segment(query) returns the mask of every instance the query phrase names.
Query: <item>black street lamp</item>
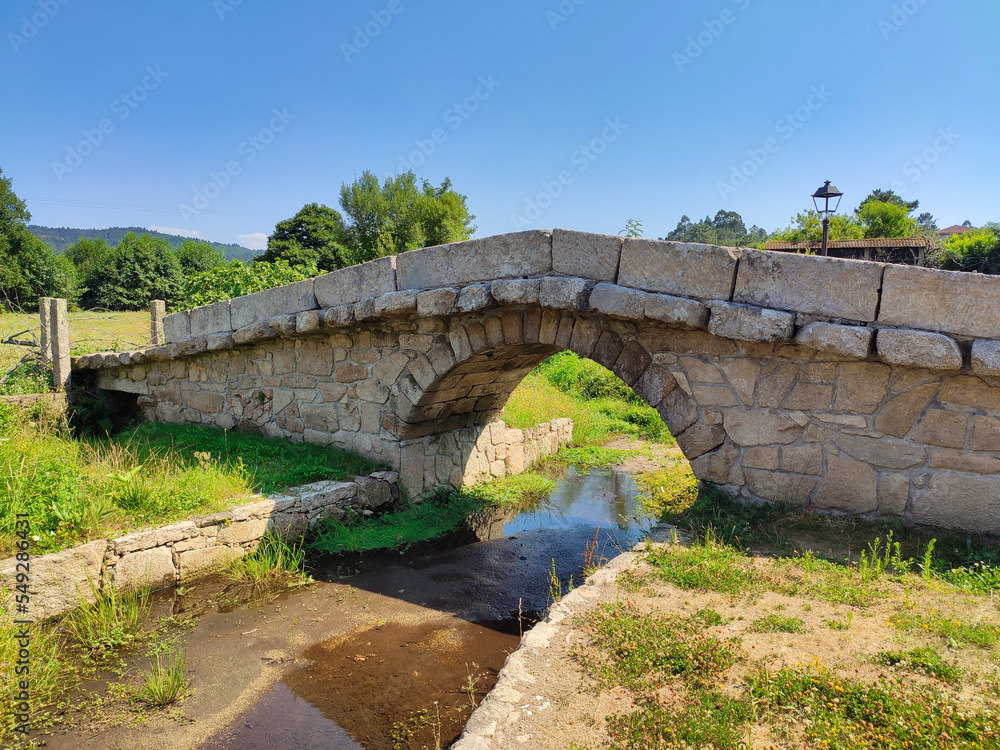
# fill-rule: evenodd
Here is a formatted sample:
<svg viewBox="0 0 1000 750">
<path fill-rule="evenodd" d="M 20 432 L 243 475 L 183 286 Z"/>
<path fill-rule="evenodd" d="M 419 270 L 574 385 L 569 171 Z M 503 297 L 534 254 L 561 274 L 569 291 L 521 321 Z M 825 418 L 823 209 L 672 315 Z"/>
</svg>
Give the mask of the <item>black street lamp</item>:
<svg viewBox="0 0 1000 750">
<path fill-rule="evenodd" d="M 830 181 L 826 181 L 822 187 L 812 196 L 817 212 L 824 215 L 823 222 L 822 256 L 828 256 L 829 217 L 831 213 L 836 212 L 843 194 L 834 186 L 832 186 Z M 830 205 L 831 200 L 835 200 L 832 209 Z M 823 208 L 820 208 L 820 201 L 824 201 Z"/>
</svg>

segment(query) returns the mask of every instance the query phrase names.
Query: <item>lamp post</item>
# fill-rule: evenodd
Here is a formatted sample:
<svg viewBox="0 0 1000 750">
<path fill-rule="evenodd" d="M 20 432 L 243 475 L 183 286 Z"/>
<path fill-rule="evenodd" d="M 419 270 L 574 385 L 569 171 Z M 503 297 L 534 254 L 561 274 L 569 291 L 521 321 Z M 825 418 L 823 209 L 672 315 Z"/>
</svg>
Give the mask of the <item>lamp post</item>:
<svg viewBox="0 0 1000 750">
<path fill-rule="evenodd" d="M 828 256 L 829 217 L 831 213 L 836 212 L 843 194 L 834 186 L 831 185 L 831 181 L 825 181 L 824 185 L 817 190 L 812 197 L 817 211 L 824 216 L 823 221 L 822 256 Z M 833 207 L 830 206 L 831 200 L 835 201 Z M 823 208 L 820 208 L 820 201 L 823 201 Z"/>
</svg>

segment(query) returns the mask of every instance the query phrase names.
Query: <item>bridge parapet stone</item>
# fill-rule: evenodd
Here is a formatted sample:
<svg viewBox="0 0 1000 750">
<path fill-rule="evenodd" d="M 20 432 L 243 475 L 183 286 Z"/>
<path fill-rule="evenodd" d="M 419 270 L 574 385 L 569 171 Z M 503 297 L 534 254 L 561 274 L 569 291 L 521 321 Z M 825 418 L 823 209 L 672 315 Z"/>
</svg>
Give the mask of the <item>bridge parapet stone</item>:
<svg viewBox="0 0 1000 750">
<path fill-rule="evenodd" d="M 878 312 L 880 288 L 885 265 L 873 262 L 752 250 L 742 250 L 733 298 L 734 302 L 756 305 L 761 307 L 863 322 L 874 321 Z"/>
<path fill-rule="evenodd" d="M 929 269 L 909 266 L 891 265 L 886 270 L 883 284 L 879 322 L 885 325 L 927 330 L 991 339 L 1000 339 L 1000 277 L 996 276 Z"/>
<path fill-rule="evenodd" d="M 707 300 L 731 300 L 740 250 L 709 245 L 626 238 L 623 246 L 617 284 L 646 291 Z"/>
<path fill-rule="evenodd" d="M 424 290 L 508 278 L 526 277 L 550 273 L 552 269 L 552 233 L 546 231 L 533 230 L 415 250 L 397 256 L 397 285 L 399 290 Z"/>
</svg>

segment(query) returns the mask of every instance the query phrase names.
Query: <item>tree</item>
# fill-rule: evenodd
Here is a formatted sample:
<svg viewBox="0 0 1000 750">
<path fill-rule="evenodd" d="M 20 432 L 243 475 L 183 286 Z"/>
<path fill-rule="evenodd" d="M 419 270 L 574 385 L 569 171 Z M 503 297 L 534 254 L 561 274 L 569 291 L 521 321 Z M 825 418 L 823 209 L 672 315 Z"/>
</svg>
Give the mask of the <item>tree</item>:
<svg viewBox="0 0 1000 750">
<path fill-rule="evenodd" d="M 303 266 L 312 265 L 323 271 L 330 271 L 353 264 L 350 250 L 345 246 L 346 232 L 340 212 L 325 205 L 312 203 L 306 205 L 294 216 L 278 223 L 273 234 L 269 237 L 266 251 L 259 260 L 271 262 L 281 259 L 293 266 Z"/>
<path fill-rule="evenodd" d="M 43 296 L 62 297 L 72 301 L 76 299 L 77 277 L 72 265 L 65 257 L 56 255 L 50 246 L 33 236 L 26 228 L 31 216 L 23 200 L 19 199 L 13 191 L 11 178 L 5 178 L 0 169 L 0 306 L 21 310 L 36 307 L 38 298 Z"/>
<path fill-rule="evenodd" d="M 993 224 L 981 229 L 954 235 L 949 238 L 937 259 L 937 265 L 941 268 L 947 270 L 969 271 L 990 274 L 1000 273 L 1000 225 Z"/>
<path fill-rule="evenodd" d="M 269 240 L 267 252 L 259 259 L 267 261 L 282 259 L 292 264 L 315 262 L 321 270 L 330 270 L 414 249 L 470 239 L 476 228 L 472 223 L 475 217 L 468 212 L 466 196 L 457 193 L 447 178 L 437 188 L 425 179 L 418 188 L 416 175 L 411 171 L 387 178 L 381 183 L 371 171 L 365 171 L 360 178 L 341 187 L 340 206 L 343 213 L 322 205 L 308 204 L 292 218 L 279 223 Z"/>
<path fill-rule="evenodd" d="M 706 217 L 702 222 L 694 223 L 685 215 L 681 218 L 674 230 L 667 235 L 667 240 L 739 247 L 753 246 L 765 241 L 768 233 L 755 225 L 748 230 L 741 215 L 736 212 L 720 210 L 714 218 Z"/>
<path fill-rule="evenodd" d="M 858 208 L 857 215 L 863 229 L 865 238 L 907 238 L 916 236 L 920 234 L 918 222 L 909 216 L 910 209 L 905 205 L 893 202 L 873 200 L 867 200 Z"/>
<path fill-rule="evenodd" d="M 777 230 L 768 237 L 768 240 L 792 242 L 821 241 L 823 232 L 821 215 L 812 209 L 796 215 L 793 219 L 793 224 L 783 229 Z M 864 236 L 864 230 L 854 215 L 844 214 L 835 214 L 830 217 L 829 238 L 832 241 L 860 239 Z"/>
<path fill-rule="evenodd" d="M 864 199 L 856 210 L 856 212 L 860 212 L 861 208 L 868 202 L 873 201 L 885 203 L 890 203 L 905 208 L 908 214 L 916 210 L 919 206 L 919 200 L 907 202 L 892 190 L 887 190 L 875 189 Z"/>
<path fill-rule="evenodd" d="M 105 263 L 92 274 L 87 283 L 93 293 L 97 305 L 114 310 L 137 310 L 147 308 L 151 299 L 164 299 L 169 305 L 181 294 L 184 279 L 180 264 L 166 241 L 152 239 L 147 233 L 140 237 L 129 231 Z"/>
<path fill-rule="evenodd" d="M 180 247 L 175 251 L 175 255 L 185 276 L 200 272 L 207 271 L 226 264 L 225 256 L 210 243 L 198 240 L 188 239 L 181 243 Z"/>
</svg>

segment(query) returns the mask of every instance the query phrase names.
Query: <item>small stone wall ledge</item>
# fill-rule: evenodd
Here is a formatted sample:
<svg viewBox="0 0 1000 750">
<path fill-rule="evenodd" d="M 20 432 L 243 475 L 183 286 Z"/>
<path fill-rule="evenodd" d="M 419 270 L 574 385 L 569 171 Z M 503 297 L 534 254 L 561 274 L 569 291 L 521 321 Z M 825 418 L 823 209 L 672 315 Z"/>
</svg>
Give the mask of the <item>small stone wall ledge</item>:
<svg viewBox="0 0 1000 750">
<path fill-rule="evenodd" d="M 400 500 L 399 474 L 383 470 L 351 481 L 324 481 L 289 489 L 286 494 L 259 498 L 236 508 L 152 529 L 135 532 L 117 538 L 97 540 L 62 551 L 32 557 L 29 590 L 31 600 L 29 617 L 37 622 L 61 615 L 85 602 L 94 602 L 94 587 L 114 586 L 124 590 L 147 586 L 154 590 L 181 584 L 224 569 L 228 563 L 250 552 L 268 532 L 289 540 L 301 537 L 312 523 L 326 517 L 342 518 L 349 509 L 361 514 L 372 514 L 375 510 L 390 507 Z M 16 584 L 16 558 L 0 561 L 0 586 L 12 590 Z"/>
</svg>

